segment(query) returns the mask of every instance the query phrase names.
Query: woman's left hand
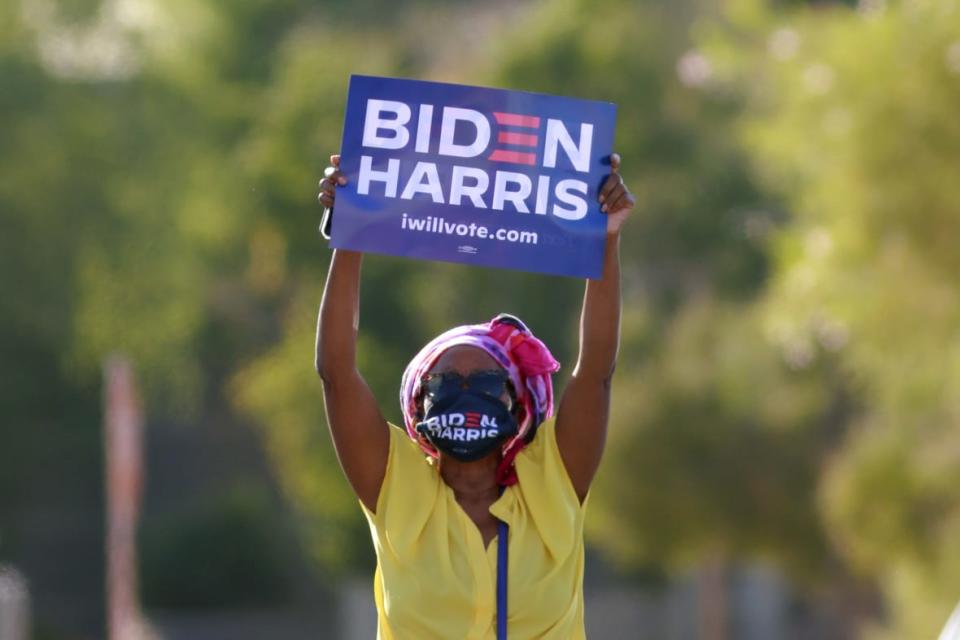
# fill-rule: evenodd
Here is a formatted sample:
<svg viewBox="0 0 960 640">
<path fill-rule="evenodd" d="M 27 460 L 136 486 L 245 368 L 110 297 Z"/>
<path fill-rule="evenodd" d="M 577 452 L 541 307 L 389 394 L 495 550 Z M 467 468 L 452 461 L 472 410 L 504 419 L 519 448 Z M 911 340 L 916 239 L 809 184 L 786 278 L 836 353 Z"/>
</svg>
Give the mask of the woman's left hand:
<svg viewBox="0 0 960 640">
<path fill-rule="evenodd" d="M 611 172 L 601 189 L 598 198 L 601 205 L 601 210 L 608 215 L 607 233 L 611 235 L 618 234 L 623 224 L 632 211 L 636 201 L 633 195 L 626 186 L 619 172 L 620 162 L 620 154 L 614 153 L 610 155 Z"/>
</svg>

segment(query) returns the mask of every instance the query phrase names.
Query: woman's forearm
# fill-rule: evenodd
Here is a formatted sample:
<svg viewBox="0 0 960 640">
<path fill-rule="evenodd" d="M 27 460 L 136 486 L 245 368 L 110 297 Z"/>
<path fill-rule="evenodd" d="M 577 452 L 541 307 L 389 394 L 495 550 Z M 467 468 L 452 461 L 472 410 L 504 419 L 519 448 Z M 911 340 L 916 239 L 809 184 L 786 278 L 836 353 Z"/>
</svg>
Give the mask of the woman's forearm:
<svg viewBox="0 0 960 640">
<path fill-rule="evenodd" d="M 613 374 L 619 345 L 621 304 L 619 242 L 619 234 L 609 234 L 607 238 L 603 276 L 600 280 L 587 280 L 581 316 L 580 331 L 580 350 L 574 376 L 609 381 Z"/>
<path fill-rule="evenodd" d="M 356 366 L 356 345 L 359 320 L 359 289 L 362 253 L 353 251 L 335 250 L 332 257 L 318 318 L 315 363 L 317 371 L 324 380 L 331 380 L 339 375 L 355 372 Z"/>
</svg>

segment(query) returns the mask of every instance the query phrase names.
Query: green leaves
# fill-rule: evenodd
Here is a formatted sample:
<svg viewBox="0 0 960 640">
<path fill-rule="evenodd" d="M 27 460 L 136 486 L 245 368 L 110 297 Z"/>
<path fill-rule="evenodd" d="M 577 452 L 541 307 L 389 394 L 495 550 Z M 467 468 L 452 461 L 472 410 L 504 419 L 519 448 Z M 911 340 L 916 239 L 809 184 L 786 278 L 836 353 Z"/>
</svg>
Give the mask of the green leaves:
<svg viewBox="0 0 960 640">
<path fill-rule="evenodd" d="M 822 502 L 833 536 L 849 559 L 879 578 L 892 602 L 894 637 L 928 637 L 947 616 L 960 585 L 946 570 L 960 550 L 955 523 L 960 515 L 957 447 L 960 442 L 960 300 L 955 239 L 960 236 L 960 183 L 948 176 L 960 152 L 960 125 L 953 113 L 960 97 L 960 79 L 952 52 L 960 38 L 960 25 L 953 2 L 896 3 L 874 11 L 797 12 L 786 25 L 754 31 L 756 47 L 742 52 L 740 73 L 761 79 L 743 123 L 744 139 L 767 183 L 787 196 L 794 219 L 778 237 L 775 275 L 764 306 L 768 332 L 799 368 L 814 366 L 818 359 L 837 357 L 856 390 L 860 408 L 855 427 L 832 462 L 822 485 Z M 910 613 L 923 608 L 927 618 Z"/>
</svg>

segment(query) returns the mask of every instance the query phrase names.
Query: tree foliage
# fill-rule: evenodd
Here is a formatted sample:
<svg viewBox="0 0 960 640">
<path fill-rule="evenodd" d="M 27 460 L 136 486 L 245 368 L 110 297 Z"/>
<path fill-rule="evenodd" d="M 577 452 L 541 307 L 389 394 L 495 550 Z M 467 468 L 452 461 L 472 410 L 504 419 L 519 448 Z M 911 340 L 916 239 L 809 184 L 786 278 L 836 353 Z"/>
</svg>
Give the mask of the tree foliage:
<svg viewBox="0 0 960 640">
<path fill-rule="evenodd" d="M 317 236 L 316 184 L 329 153 L 337 153 L 349 73 L 418 77 L 611 100 L 618 104 L 617 148 L 640 205 L 624 236 L 624 328 L 608 455 L 591 497 L 590 541 L 624 568 L 684 569 L 707 557 L 773 559 L 800 578 L 835 579 L 837 553 L 880 582 L 891 606 L 890 637 L 930 637 L 960 591 L 960 373 L 958 252 L 960 188 L 951 173 L 960 151 L 960 9 L 950 0 L 874 3 L 771 3 L 735 0 L 715 9 L 700 3 L 562 0 L 516 3 L 333 1 L 164 2 L 26 0 L 0 5 L 0 109 L 5 131 L 0 137 L 0 396 L 0 524 L 20 521 L 37 503 L 78 510 L 99 502 L 98 366 L 106 352 L 124 349 L 138 364 L 153 418 L 199 423 L 215 415 L 254 425 L 319 571 L 342 572 L 368 566 L 372 558 L 359 509 L 340 472 L 325 428 L 319 383 L 312 370 L 314 321 L 329 254 Z M 408 357 L 443 328 L 508 311 L 523 317 L 563 361 L 558 388 L 572 367 L 581 284 L 575 280 L 370 256 L 363 275 L 361 366 L 390 420 L 400 420 L 395 391 Z M 28 529 L 0 529 L 0 558 L 18 554 Z"/>
<path fill-rule="evenodd" d="M 829 466 L 821 488 L 822 509 L 838 547 L 862 569 L 879 578 L 889 599 L 893 622 L 886 637 L 933 637 L 955 605 L 960 586 L 957 558 L 960 553 L 960 335 L 960 294 L 955 239 L 960 233 L 960 187 L 950 174 L 960 151 L 960 124 L 952 114 L 960 96 L 960 8 L 952 1 L 928 0 L 848 9 L 797 12 L 787 16 L 764 15 L 754 26 L 743 20 L 759 3 L 739 2 L 740 14 L 731 14 L 731 24 L 745 34 L 727 80 L 751 93 L 751 106 L 742 121 L 743 138 L 766 182 L 786 196 L 794 217 L 777 239 L 775 276 L 764 306 L 766 331 L 798 367 L 815 367 L 820 359 L 837 357 L 861 404 L 848 438 Z"/>
</svg>

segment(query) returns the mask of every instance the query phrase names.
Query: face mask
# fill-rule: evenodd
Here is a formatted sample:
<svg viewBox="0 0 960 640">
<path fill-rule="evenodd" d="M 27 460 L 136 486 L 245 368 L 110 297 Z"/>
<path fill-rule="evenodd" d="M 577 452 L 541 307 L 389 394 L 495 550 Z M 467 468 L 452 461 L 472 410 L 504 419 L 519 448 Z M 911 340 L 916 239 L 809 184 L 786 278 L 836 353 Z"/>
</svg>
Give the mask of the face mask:
<svg viewBox="0 0 960 640">
<path fill-rule="evenodd" d="M 437 449 L 463 462 L 475 461 L 491 453 L 503 442 L 517 433 L 517 423 L 510 410 L 499 398 L 508 383 L 506 372 L 478 372 L 465 378 L 456 373 L 430 374 L 423 384 L 432 403 L 423 420 L 415 428 Z"/>
</svg>

